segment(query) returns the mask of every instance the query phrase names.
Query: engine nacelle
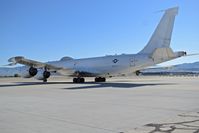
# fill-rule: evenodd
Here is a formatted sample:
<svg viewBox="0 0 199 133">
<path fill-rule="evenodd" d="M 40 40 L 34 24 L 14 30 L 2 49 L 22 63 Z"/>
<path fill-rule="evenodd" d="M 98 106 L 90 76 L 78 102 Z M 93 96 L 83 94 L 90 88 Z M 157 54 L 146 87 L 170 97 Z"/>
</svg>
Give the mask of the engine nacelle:
<svg viewBox="0 0 199 133">
<path fill-rule="evenodd" d="M 20 71 L 22 77 L 26 78 L 30 78 L 36 75 L 38 71 L 37 70 L 36 68 L 32 67 L 29 68 L 25 67 L 26 68 L 23 67 Z"/>
<path fill-rule="evenodd" d="M 36 76 L 35 77 L 36 79 L 41 80 L 45 80 L 49 78 L 51 74 L 49 71 L 43 70 L 39 70 Z"/>
</svg>

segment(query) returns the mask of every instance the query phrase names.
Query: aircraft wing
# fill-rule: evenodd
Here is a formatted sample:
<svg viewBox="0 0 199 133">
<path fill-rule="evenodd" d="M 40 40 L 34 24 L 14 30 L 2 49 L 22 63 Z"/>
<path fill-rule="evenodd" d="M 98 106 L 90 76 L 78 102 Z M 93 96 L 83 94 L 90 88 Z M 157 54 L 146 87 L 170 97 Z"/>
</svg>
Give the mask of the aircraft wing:
<svg viewBox="0 0 199 133">
<path fill-rule="evenodd" d="M 75 72 L 74 71 L 73 69 L 60 67 L 58 66 L 47 63 L 45 63 L 33 60 L 27 59 L 25 57 L 21 56 L 15 56 L 17 57 L 13 57 L 8 60 L 8 61 L 12 63 L 8 64 L 10 66 L 18 64 L 22 64 L 28 66 L 38 68 L 44 68 L 48 70 L 49 71 L 57 71 L 64 74 L 69 73 L 67 74 Z"/>
</svg>

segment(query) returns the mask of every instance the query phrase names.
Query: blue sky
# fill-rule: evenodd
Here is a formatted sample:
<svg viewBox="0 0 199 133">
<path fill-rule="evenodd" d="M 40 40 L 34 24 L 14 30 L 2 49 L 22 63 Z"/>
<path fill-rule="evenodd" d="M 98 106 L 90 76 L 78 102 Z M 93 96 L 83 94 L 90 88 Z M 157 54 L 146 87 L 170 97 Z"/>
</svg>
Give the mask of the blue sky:
<svg viewBox="0 0 199 133">
<path fill-rule="evenodd" d="M 156 11 L 175 6 L 180 6 L 179 14 L 176 19 L 171 46 L 175 50 L 185 50 L 189 53 L 199 53 L 199 0 L 116 0 L 0 0 L 0 66 L 6 64 L 7 64 L 7 59 L 13 56 L 20 55 L 32 59 L 41 61 L 58 60 L 64 56 L 70 56 L 74 58 L 95 57 L 113 54 L 132 53 L 136 53 L 142 49 L 146 44 L 158 23 L 163 13 Z M 199 61 L 199 56 L 195 56 L 178 59 L 174 61 L 166 63 L 166 65 L 190 62 Z"/>
</svg>

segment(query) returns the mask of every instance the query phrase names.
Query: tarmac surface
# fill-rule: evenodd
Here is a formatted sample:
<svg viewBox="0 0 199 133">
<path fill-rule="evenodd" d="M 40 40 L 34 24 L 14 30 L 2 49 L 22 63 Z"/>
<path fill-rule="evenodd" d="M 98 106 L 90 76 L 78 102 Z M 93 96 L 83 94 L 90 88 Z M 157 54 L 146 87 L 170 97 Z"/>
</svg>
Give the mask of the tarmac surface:
<svg viewBox="0 0 199 133">
<path fill-rule="evenodd" d="M 54 77 L 50 78 L 48 83 L 43 83 L 35 79 L 11 78 L 0 78 L 0 133 L 199 133 L 199 77 L 177 77 L 139 76 L 139 77 L 107 79 L 107 83 L 94 83 L 92 78 L 86 79 L 87 83 L 77 84 L 71 83 L 72 79 L 60 77 Z"/>
</svg>

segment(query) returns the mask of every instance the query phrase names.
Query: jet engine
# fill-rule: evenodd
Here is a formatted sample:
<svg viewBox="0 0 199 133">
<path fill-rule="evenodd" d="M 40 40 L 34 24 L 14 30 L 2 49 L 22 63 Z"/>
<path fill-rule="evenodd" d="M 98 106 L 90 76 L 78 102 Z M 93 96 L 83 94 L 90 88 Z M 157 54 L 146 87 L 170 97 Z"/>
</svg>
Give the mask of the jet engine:
<svg viewBox="0 0 199 133">
<path fill-rule="evenodd" d="M 36 76 L 34 77 L 39 80 L 44 80 L 44 81 L 50 77 L 51 73 L 49 71 L 43 70 L 39 70 Z"/>
<path fill-rule="evenodd" d="M 38 71 L 37 70 L 37 69 L 33 67 L 28 68 L 24 68 L 24 66 L 22 70 L 21 68 L 21 76 L 25 78 L 30 78 L 36 75 Z"/>
</svg>

